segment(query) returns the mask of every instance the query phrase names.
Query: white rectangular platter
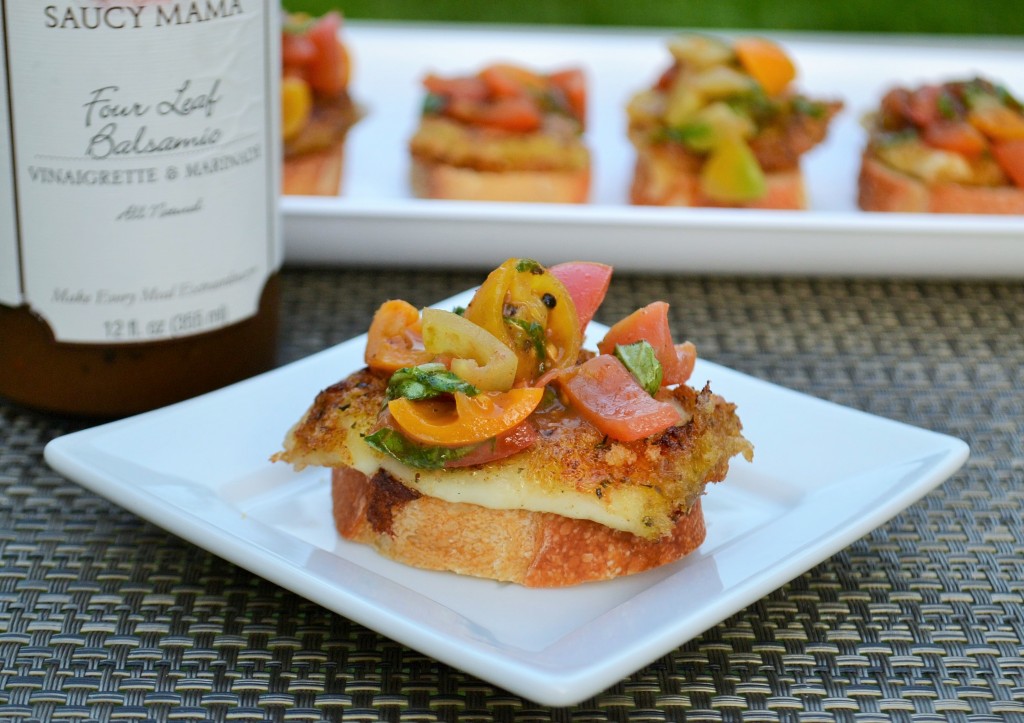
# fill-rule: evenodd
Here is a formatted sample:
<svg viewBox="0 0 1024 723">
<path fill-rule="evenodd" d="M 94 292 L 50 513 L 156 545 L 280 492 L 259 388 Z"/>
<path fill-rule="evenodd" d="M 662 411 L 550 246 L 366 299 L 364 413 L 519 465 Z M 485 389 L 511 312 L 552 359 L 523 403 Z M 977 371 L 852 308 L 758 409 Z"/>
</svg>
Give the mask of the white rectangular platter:
<svg viewBox="0 0 1024 723">
<path fill-rule="evenodd" d="M 726 481 L 709 489 L 703 501 L 708 533 L 703 546 L 679 562 L 635 576 L 563 589 L 535 589 L 410 568 L 382 558 L 369 548 L 340 539 L 332 523 L 328 470 L 310 468 L 300 473 L 267 460 L 319 391 L 363 365 L 364 336 L 277 370 L 181 404 L 58 438 L 45 447 L 46 460 L 59 472 L 175 534 L 410 647 L 540 704 L 573 705 L 598 693 L 829 557 L 901 511 L 955 472 L 968 457 L 968 446 L 958 439 L 873 416 L 797 393 L 701 360 L 691 381 L 698 387 L 709 379 L 713 389 L 738 405 L 746 435 L 756 447 L 754 463 L 735 460 Z M 469 301 L 465 295 L 438 305 L 447 309 Z"/>
<path fill-rule="evenodd" d="M 665 42 L 674 31 L 587 31 L 563 28 L 517 28 L 351 24 L 343 30 L 355 59 L 352 93 L 367 113 L 348 136 L 343 194 L 338 198 L 283 197 L 282 204 L 288 261 L 303 263 L 492 268 L 510 255 L 542 258 L 546 264 L 577 258 L 609 263 L 624 271 L 705 273 L 857 275 L 939 277 L 1024 277 L 1024 217 L 869 214 L 856 208 L 856 179 L 865 135 L 859 121 L 889 87 L 985 75 L 1024 96 L 1024 41 L 1008 39 L 948 39 L 838 35 L 775 34 L 799 65 L 798 87 L 811 96 L 843 99 L 846 108 L 836 119 L 827 140 L 804 159 L 811 208 L 804 212 L 633 207 L 627 201 L 634 154 L 626 138 L 625 104 L 632 93 L 651 84 L 669 62 Z M 452 75 L 473 72 L 488 62 L 505 60 L 547 70 L 576 64 L 586 71 L 590 93 L 588 141 L 594 157 L 592 201 L 584 206 L 418 200 L 409 193 L 407 143 L 417 124 L 423 93 L 419 80 L 429 71 Z"/>
</svg>

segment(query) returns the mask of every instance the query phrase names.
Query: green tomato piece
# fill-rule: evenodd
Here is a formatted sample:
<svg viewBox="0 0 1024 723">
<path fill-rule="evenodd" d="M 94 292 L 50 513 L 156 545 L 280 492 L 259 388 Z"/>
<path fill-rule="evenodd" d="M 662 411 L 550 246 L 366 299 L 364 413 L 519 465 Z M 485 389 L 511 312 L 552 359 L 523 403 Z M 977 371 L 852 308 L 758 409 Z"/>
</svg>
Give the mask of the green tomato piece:
<svg viewBox="0 0 1024 723">
<path fill-rule="evenodd" d="M 768 190 L 765 176 L 755 156 L 749 146 L 744 142 L 737 140 L 719 144 L 713 149 L 701 170 L 700 179 L 701 189 L 709 198 L 728 203 L 741 203 L 755 200 L 764 196 Z"/>
</svg>

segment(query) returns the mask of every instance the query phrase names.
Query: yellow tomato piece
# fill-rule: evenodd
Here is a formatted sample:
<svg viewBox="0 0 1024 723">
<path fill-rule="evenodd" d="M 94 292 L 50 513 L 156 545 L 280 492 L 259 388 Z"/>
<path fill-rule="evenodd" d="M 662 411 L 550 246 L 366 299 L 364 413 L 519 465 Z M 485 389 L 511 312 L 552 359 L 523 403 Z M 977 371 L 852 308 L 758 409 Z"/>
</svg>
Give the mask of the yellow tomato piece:
<svg viewBox="0 0 1024 723">
<path fill-rule="evenodd" d="M 701 189 L 709 198 L 728 203 L 743 203 L 763 197 L 767 191 L 766 178 L 750 147 L 740 139 L 717 144 L 710 154 L 701 169 L 700 180 Z"/>
<path fill-rule="evenodd" d="M 454 393 L 454 402 L 446 396 L 424 400 L 394 399 L 387 405 L 395 422 L 406 435 L 418 442 L 435 446 L 458 447 L 485 441 L 512 429 L 527 419 L 539 403 L 544 393 L 543 388 L 517 388 L 506 392 L 484 392 L 471 397 L 459 392 Z"/>
<path fill-rule="evenodd" d="M 582 336 L 574 303 L 565 286 L 542 266 L 528 259 L 509 259 L 488 276 L 466 309 L 465 318 L 487 330 L 513 351 L 519 360 L 514 381 L 528 384 L 545 372 L 575 364 L 582 344 Z"/>
<path fill-rule="evenodd" d="M 367 335 L 367 342 L 364 357 L 368 366 L 374 369 L 387 372 L 394 372 L 401 368 L 414 366 L 431 361 L 434 356 L 423 348 L 420 314 L 418 309 L 405 301 L 397 300 L 390 300 L 383 303 L 374 316 Z"/>
<path fill-rule="evenodd" d="M 427 308 L 422 311 L 422 334 L 425 349 L 433 354 L 452 356 L 451 371 L 477 388 L 488 391 L 504 391 L 510 389 L 514 383 L 518 360 L 515 354 L 490 332 L 459 315 L 448 311 Z"/>
<path fill-rule="evenodd" d="M 768 95 L 776 95 L 782 92 L 796 76 L 796 68 L 789 56 L 780 46 L 773 42 L 762 38 L 749 37 L 738 39 L 734 44 L 734 50 L 743 68 L 756 80 L 760 83 Z"/>
<path fill-rule="evenodd" d="M 303 79 L 295 76 L 282 77 L 281 86 L 282 116 L 282 138 L 286 141 L 295 137 L 307 123 L 311 113 L 313 101 L 310 87 Z"/>
<path fill-rule="evenodd" d="M 971 124 L 989 138 L 998 141 L 1016 140 L 1024 139 L 1024 114 L 1017 112 L 993 99 L 990 103 L 981 104 L 969 112 L 968 119 Z"/>
</svg>

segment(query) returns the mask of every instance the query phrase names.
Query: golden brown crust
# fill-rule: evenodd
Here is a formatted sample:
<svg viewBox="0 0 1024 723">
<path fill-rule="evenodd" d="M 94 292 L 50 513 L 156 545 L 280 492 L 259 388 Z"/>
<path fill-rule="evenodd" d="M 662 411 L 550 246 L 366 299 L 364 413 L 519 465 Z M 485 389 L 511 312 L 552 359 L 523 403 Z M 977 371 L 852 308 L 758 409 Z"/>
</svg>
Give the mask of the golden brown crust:
<svg viewBox="0 0 1024 723">
<path fill-rule="evenodd" d="M 342 171 L 344 160 L 344 138 L 325 149 L 298 154 L 284 159 L 282 170 L 282 192 L 286 195 L 338 196 L 342 187 Z"/>
<path fill-rule="evenodd" d="M 608 440 L 599 430 L 572 414 L 560 415 L 556 409 L 534 417 L 540 439 L 534 445 L 512 456 L 473 467 L 439 470 L 410 468 L 368 447 L 362 438 L 375 430 L 387 380 L 364 368 L 321 392 L 301 420 L 287 433 L 283 450 L 272 458 L 295 466 L 354 467 L 371 476 L 383 467 L 408 487 L 437 498 L 503 508 L 522 508 L 586 518 L 653 540 L 670 531 L 677 511 L 688 509 L 703 493 L 706 485 L 724 479 L 732 456 L 752 457 L 752 446 L 744 437 L 735 406 L 706 388 L 699 391 L 681 384 L 662 398 L 678 406 L 684 422 L 653 436 L 628 442 Z"/>
<path fill-rule="evenodd" d="M 965 213 L 1015 215 L 1024 214 L 1024 189 L 1013 186 L 972 186 L 948 182 L 929 184 L 892 168 L 865 152 L 862 161 L 858 184 L 858 203 L 861 209 L 868 211 L 921 213 Z"/>
<path fill-rule="evenodd" d="M 460 200 L 565 203 L 585 203 L 589 195 L 590 167 L 571 170 L 527 170 L 485 171 L 433 162 L 414 157 L 411 162 L 410 180 L 413 193 L 417 198 Z"/>
<path fill-rule="evenodd" d="M 530 587 L 561 587 L 633 574 L 678 560 L 698 547 L 705 539 L 706 529 L 699 499 L 688 512 L 679 516 L 670 534 L 654 542 L 589 521 L 572 519 L 553 514 L 515 510 L 496 510 L 465 503 L 453 503 L 419 495 L 405 487 L 406 495 L 395 490 L 399 483 L 383 472 L 371 478 L 348 467 L 332 469 L 332 497 L 334 521 L 340 534 L 347 539 L 371 546 L 387 557 L 412 566 L 518 583 Z M 387 521 L 374 517 L 373 508 L 388 510 Z"/>
<path fill-rule="evenodd" d="M 762 198 L 743 203 L 726 203 L 709 197 L 701 191 L 698 172 L 699 168 L 693 164 L 672 158 L 669 154 L 659 153 L 655 147 L 639 148 L 630 193 L 630 202 L 637 205 L 692 207 L 716 207 L 803 210 L 807 205 L 803 175 L 799 167 L 766 173 L 767 191 Z"/>
</svg>

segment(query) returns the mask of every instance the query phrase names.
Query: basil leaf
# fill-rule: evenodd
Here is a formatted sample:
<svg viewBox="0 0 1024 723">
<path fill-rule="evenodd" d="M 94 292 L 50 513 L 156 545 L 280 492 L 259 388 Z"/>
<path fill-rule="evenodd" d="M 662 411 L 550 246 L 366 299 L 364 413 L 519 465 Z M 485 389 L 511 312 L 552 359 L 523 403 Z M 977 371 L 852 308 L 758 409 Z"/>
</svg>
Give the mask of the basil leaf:
<svg viewBox="0 0 1024 723">
<path fill-rule="evenodd" d="M 505 322 L 518 327 L 525 333 L 539 361 L 543 362 L 546 358 L 546 350 L 544 342 L 545 339 L 544 328 L 539 322 L 519 319 L 507 316 L 504 318 Z"/>
<path fill-rule="evenodd" d="M 428 92 L 424 98 L 421 113 L 425 115 L 436 115 L 441 113 L 445 108 L 447 104 L 446 98 L 438 94 Z"/>
<path fill-rule="evenodd" d="M 519 259 L 516 267 L 516 271 L 522 273 L 526 272 L 536 274 L 544 274 L 544 267 L 536 261 L 531 259 Z"/>
<path fill-rule="evenodd" d="M 421 445 L 409 440 L 400 433 L 390 428 L 383 428 L 365 437 L 364 441 L 375 450 L 388 455 L 409 466 L 420 469 L 442 469 L 447 462 L 459 459 L 474 449 L 477 445 L 472 445 L 453 448 Z"/>
<path fill-rule="evenodd" d="M 651 344 L 644 339 L 627 345 L 615 345 L 614 356 L 619 359 L 647 392 L 653 396 L 659 390 L 663 376 L 663 369 Z"/>
<path fill-rule="evenodd" d="M 392 374 L 386 392 L 387 401 L 402 397 L 414 400 L 428 399 L 443 394 L 461 392 L 469 396 L 476 396 L 480 390 L 449 371 L 442 363 L 429 363 L 413 367 L 401 368 Z"/>
</svg>

